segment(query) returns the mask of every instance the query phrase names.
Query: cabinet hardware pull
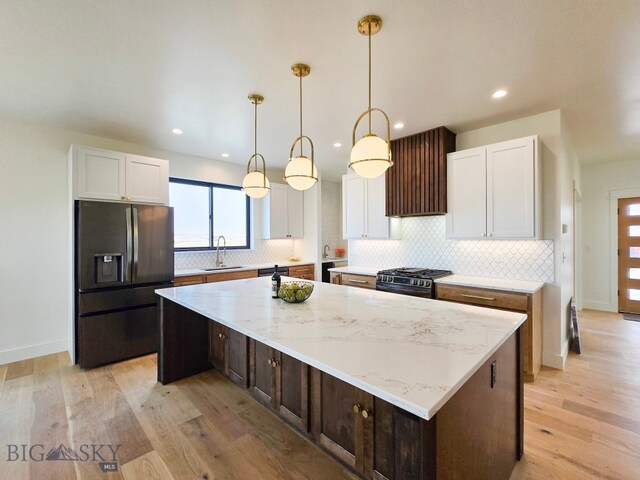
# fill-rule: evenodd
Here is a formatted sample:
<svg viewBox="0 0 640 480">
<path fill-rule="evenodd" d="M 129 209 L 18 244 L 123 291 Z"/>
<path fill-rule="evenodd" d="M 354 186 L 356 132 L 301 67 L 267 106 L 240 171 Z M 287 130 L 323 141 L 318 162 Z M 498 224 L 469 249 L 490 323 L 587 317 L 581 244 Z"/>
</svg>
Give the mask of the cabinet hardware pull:
<svg viewBox="0 0 640 480">
<path fill-rule="evenodd" d="M 371 410 L 364 408 L 361 412 L 362 417 L 366 419 L 370 417 L 373 413 Z"/>
<path fill-rule="evenodd" d="M 488 236 L 491 237 L 492 237 L 493 233 L 489 233 Z"/>
<path fill-rule="evenodd" d="M 218 335 L 220 339 L 224 339 L 225 338 L 225 334 L 221 333 L 218 334 L 220 335 Z"/>
<path fill-rule="evenodd" d="M 362 407 L 360 405 L 356 404 L 354 405 L 353 406 L 353 412 L 357 414 L 361 412 Z"/>
<path fill-rule="evenodd" d="M 468 298 L 483 300 L 491 301 L 495 301 L 497 299 L 495 298 L 482 296 L 476 295 L 464 294 L 460 294 L 460 296 Z"/>
<path fill-rule="evenodd" d="M 271 366 L 272 364 L 272 359 L 269 358 L 267 363 Z"/>
<path fill-rule="evenodd" d="M 363 280 L 349 279 L 347 280 L 351 283 L 363 284 L 367 284 L 368 282 Z"/>
<path fill-rule="evenodd" d="M 126 198 L 127 197 L 123 196 L 122 195 L 121 200 L 126 200 Z"/>
<path fill-rule="evenodd" d="M 275 368 L 280 364 L 277 361 L 273 360 L 271 364 L 272 367 Z"/>
<path fill-rule="evenodd" d="M 482 233 L 481 236 L 485 237 L 486 235 L 486 233 Z"/>
</svg>

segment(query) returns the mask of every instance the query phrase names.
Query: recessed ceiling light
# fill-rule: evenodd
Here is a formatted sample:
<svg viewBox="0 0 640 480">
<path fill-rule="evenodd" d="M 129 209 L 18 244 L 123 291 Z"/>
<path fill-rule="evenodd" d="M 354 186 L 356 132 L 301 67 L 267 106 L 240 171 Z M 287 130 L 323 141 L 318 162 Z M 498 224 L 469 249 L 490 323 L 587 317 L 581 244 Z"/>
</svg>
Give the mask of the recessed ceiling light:
<svg viewBox="0 0 640 480">
<path fill-rule="evenodd" d="M 401 122 L 397 122 L 394 124 L 394 128 L 397 129 L 402 129 L 404 126 L 405 125 Z"/>
<path fill-rule="evenodd" d="M 334 143 L 333 146 L 337 148 L 342 146 L 342 144 L 338 142 Z"/>
<path fill-rule="evenodd" d="M 498 99 L 496 98 L 501 98 L 506 96 L 508 92 L 507 91 L 503 89 L 498 89 L 500 90 L 495 91 L 492 95 L 493 98 Z"/>
<path fill-rule="evenodd" d="M 222 153 L 221 156 L 225 158 L 229 158 L 227 157 L 231 156 L 227 153 Z"/>
<path fill-rule="evenodd" d="M 177 134 L 175 135 L 179 135 L 183 134 L 183 131 L 182 130 L 178 128 L 174 128 L 173 130 L 172 128 L 172 133 Z"/>
</svg>

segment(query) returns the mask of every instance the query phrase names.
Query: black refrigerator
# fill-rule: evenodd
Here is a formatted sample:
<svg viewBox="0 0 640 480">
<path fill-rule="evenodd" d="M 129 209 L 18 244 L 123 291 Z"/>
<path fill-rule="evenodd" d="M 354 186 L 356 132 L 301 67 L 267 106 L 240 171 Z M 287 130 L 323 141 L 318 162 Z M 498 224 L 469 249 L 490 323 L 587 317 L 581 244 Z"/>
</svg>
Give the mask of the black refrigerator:
<svg viewBox="0 0 640 480">
<path fill-rule="evenodd" d="M 158 351 L 158 303 L 154 290 L 173 286 L 174 265 L 173 208 L 164 206 L 88 201 L 75 201 L 75 360 L 83 369 Z"/>
</svg>

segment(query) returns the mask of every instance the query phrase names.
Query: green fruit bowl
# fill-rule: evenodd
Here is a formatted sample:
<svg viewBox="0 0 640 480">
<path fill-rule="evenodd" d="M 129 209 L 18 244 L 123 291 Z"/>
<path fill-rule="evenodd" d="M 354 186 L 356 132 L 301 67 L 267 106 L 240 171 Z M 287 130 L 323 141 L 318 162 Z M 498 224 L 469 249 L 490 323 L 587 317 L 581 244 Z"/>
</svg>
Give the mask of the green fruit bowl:
<svg viewBox="0 0 640 480">
<path fill-rule="evenodd" d="M 300 281 L 301 282 L 282 282 L 278 294 L 279 298 L 289 303 L 301 303 L 308 299 L 311 295 L 314 287 L 313 283 Z"/>
</svg>

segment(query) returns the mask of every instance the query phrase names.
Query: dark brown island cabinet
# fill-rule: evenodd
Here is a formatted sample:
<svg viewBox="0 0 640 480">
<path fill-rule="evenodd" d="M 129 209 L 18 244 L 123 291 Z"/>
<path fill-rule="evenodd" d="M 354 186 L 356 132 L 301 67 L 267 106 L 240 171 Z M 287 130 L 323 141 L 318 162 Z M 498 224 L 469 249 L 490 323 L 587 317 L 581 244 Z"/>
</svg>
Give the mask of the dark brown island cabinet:
<svg viewBox="0 0 640 480">
<path fill-rule="evenodd" d="M 161 344 L 158 367 L 159 382 L 166 384 L 214 368 L 251 395 L 362 478 L 381 480 L 432 480 L 436 479 L 461 480 L 507 480 L 523 452 L 523 426 L 522 353 L 520 328 L 513 334 L 428 421 L 348 383 L 167 299 L 161 297 Z M 417 364 L 406 368 L 421 368 Z"/>
</svg>

